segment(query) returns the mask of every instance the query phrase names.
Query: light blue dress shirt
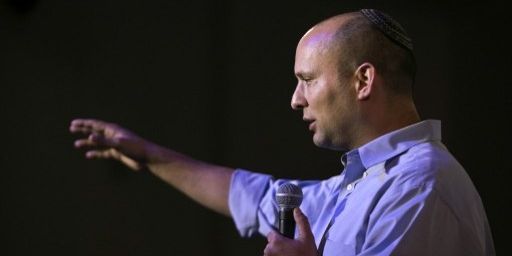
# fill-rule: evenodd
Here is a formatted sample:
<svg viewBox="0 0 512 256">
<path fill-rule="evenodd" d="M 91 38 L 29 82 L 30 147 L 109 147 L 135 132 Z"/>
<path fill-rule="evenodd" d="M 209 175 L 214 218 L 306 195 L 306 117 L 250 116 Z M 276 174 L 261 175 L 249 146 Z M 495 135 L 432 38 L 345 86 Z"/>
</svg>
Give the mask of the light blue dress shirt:
<svg viewBox="0 0 512 256">
<path fill-rule="evenodd" d="M 229 205 L 235 224 L 241 235 L 247 237 L 257 233 L 266 235 L 275 227 L 277 212 L 275 193 L 278 187 L 285 182 L 291 182 L 301 187 L 305 198 L 300 208 L 308 217 L 319 252 L 326 256 L 351 255 L 495 255 L 492 238 L 486 215 L 479 195 L 470 179 L 463 168 L 441 142 L 440 120 L 426 120 L 389 133 L 343 155 L 342 162 L 345 166 L 344 170 L 340 175 L 321 181 L 276 180 L 268 175 L 238 169 L 232 177 L 229 198 Z"/>
</svg>

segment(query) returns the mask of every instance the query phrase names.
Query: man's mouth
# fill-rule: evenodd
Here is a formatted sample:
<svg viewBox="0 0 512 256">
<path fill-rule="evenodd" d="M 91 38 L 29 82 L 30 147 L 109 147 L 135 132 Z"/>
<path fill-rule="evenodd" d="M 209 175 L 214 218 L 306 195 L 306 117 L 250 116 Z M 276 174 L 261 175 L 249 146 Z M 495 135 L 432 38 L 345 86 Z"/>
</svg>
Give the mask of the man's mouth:
<svg viewBox="0 0 512 256">
<path fill-rule="evenodd" d="M 304 118 L 303 120 L 308 124 L 308 128 L 309 130 L 314 132 L 315 130 L 316 125 L 315 124 L 315 120 L 311 119 Z"/>
<path fill-rule="evenodd" d="M 308 127 L 309 127 L 309 130 L 314 132 L 315 130 L 315 122 L 314 121 L 310 123 Z"/>
</svg>

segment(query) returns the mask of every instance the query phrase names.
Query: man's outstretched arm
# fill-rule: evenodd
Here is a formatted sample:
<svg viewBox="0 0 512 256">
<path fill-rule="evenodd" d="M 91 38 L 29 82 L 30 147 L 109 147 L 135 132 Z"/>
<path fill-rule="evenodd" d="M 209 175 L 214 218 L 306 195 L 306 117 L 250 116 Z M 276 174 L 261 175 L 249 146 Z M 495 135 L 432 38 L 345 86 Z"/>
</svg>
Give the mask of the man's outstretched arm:
<svg viewBox="0 0 512 256">
<path fill-rule="evenodd" d="M 228 197 L 231 177 L 234 170 L 231 168 L 218 166 L 199 161 L 141 138 L 132 132 L 118 125 L 94 119 L 76 119 L 71 122 L 70 129 L 72 133 L 82 134 L 86 137 L 75 141 L 75 148 L 87 148 L 86 157 L 90 159 L 116 159 L 131 169 L 136 171 L 146 169 L 199 203 L 217 212 L 230 216 Z"/>
</svg>

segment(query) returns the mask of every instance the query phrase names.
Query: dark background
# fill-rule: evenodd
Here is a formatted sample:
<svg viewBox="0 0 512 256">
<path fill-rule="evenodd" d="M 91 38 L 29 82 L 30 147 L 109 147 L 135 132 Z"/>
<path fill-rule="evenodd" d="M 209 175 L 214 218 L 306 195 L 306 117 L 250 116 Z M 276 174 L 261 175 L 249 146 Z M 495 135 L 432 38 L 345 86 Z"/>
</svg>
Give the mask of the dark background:
<svg viewBox="0 0 512 256">
<path fill-rule="evenodd" d="M 0 122 L 1 132 L 0 205 L 1 255 L 260 255 L 265 245 L 264 238 L 240 239 L 231 220 L 202 208 L 148 173 L 132 173 L 116 162 L 84 160 L 82 152 L 73 149 L 74 136 L 68 133 L 69 121 L 76 117 L 94 117 L 119 123 L 154 141 L 201 159 L 220 164 L 271 173 L 278 177 L 325 178 L 340 172 L 339 154 L 314 147 L 300 113 L 295 113 L 288 107 L 295 84 L 293 69 L 295 45 L 307 29 L 322 19 L 343 12 L 369 7 L 382 9 L 400 21 L 414 39 L 419 68 L 415 92 L 417 103 L 423 118 L 442 119 L 444 142 L 466 168 L 481 195 L 486 208 L 498 254 L 512 254 L 511 246 L 506 246 L 510 211 L 510 144 L 511 91 L 510 16 L 502 5 L 495 2 L 479 2 L 351 1 L 239 1 L 129 1 L 9 0 L 0 3 Z"/>
</svg>

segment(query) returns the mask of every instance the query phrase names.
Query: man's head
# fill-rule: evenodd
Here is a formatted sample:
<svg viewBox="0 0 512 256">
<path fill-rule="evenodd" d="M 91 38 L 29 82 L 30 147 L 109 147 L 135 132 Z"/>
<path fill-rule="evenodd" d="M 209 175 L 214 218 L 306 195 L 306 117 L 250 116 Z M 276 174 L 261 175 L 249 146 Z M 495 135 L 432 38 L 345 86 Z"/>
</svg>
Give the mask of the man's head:
<svg viewBox="0 0 512 256">
<path fill-rule="evenodd" d="M 412 87 L 415 71 L 415 64 L 412 52 L 412 45 L 399 25 L 383 14 L 374 10 L 362 10 L 364 11 L 344 14 L 330 18 L 316 25 L 305 34 L 297 46 L 295 65 L 295 73 L 298 79 L 298 83 L 292 99 L 292 109 L 303 109 L 304 120 L 310 123 L 309 129 L 314 132 L 313 141 L 318 146 L 338 150 L 348 150 L 359 146 L 383 132 L 390 129 L 393 124 L 382 121 L 383 115 L 393 121 L 393 116 L 389 116 L 392 109 L 401 104 L 407 108 L 414 108 L 412 101 Z"/>
</svg>

